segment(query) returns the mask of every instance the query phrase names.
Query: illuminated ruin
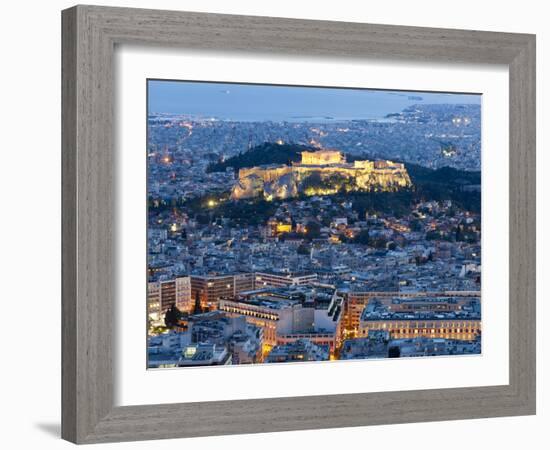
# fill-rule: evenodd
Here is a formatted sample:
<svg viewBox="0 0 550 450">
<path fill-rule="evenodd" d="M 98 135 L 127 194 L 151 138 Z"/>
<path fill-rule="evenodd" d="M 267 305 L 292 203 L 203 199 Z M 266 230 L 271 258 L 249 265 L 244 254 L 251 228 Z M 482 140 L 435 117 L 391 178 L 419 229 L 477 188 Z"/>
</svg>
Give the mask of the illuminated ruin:
<svg viewBox="0 0 550 450">
<path fill-rule="evenodd" d="M 313 152 L 305 151 L 301 153 L 301 162 L 290 165 L 273 165 L 239 169 L 238 179 L 232 189 L 231 198 L 235 200 L 262 197 L 267 200 L 292 198 L 302 194 L 307 196 L 320 195 L 330 195 L 342 192 L 370 191 L 396 191 L 400 189 L 411 187 L 412 183 L 404 164 L 385 160 L 372 161 L 363 160 L 347 163 L 343 153 L 337 150 L 320 150 Z"/>
</svg>

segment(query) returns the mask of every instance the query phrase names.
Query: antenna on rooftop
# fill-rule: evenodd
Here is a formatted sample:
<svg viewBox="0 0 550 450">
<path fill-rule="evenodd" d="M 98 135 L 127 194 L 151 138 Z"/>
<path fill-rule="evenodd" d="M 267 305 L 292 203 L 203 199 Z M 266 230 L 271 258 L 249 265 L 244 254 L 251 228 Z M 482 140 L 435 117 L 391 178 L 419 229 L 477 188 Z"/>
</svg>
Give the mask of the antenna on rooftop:
<svg viewBox="0 0 550 450">
<path fill-rule="evenodd" d="M 253 147 L 252 142 L 252 133 L 250 130 L 249 135 L 247 151 L 250 151 L 252 148 Z"/>
</svg>

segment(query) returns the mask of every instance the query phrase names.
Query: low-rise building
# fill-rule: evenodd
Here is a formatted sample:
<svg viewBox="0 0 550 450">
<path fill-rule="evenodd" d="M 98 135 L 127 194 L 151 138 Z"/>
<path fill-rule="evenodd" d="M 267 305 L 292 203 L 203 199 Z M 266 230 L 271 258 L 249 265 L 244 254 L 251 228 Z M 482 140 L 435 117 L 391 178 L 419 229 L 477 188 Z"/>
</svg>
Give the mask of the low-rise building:
<svg viewBox="0 0 550 450">
<path fill-rule="evenodd" d="M 329 347 L 325 345 L 318 345 L 306 339 L 300 339 L 290 343 L 276 346 L 271 350 L 266 359 L 267 363 L 295 362 L 312 361 L 324 361 L 329 360 Z"/>
<path fill-rule="evenodd" d="M 190 337 L 190 341 L 194 343 L 214 343 L 220 347 L 225 346 L 231 354 L 232 358 L 232 364 L 248 364 L 257 362 L 261 362 L 263 338 L 263 329 L 247 322 L 244 316 L 238 316 L 230 317 L 225 313 L 217 311 L 192 316 L 189 320 L 189 326 L 188 333 Z"/>
<path fill-rule="evenodd" d="M 423 337 L 414 339 L 404 339 L 394 340 L 390 342 L 391 353 L 396 357 L 413 357 L 436 356 L 464 355 L 481 354 L 481 339 L 479 335 L 475 340 L 471 341 L 435 338 L 427 338 Z"/>
<path fill-rule="evenodd" d="M 390 336 L 389 332 L 382 330 L 374 330 L 369 333 L 368 337 L 345 340 L 343 343 L 340 353 L 340 359 L 345 360 L 355 359 L 386 358 L 388 355 L 388 344 L 390 340 Z"/>
<path fill-rule="evenodd" d="M 224 365 L 228 365 L 232 363 L 231 354 L 225 347 L 214 344 L 206 343 L 200 343 L 196 344 L 190 344 L 183 349 L 177 364 L 178 367 L 190 367 L 203 366 Z"/>
<path fill-rule="evenodd" d="M 426 297 L 413 299 L 394 298 L 391 302 L 379 299 L 375 299 L 369 302 L 362 313 L 359 328 L 359 337 L 367 337 L 372 330 L 381 330 L 388 331 L 392 339 L 406 339 L 422 337 L 474 341 L 481 332 L 481 310 L 479 298 Z"/>
<path fill-rule="evenodd" d="M 183 348 L 190 343 L 190 335 L 183 333 L 170 332 L 162 334 L 151 336 L 148 338 L 147 359 L 147 367 L 151 368 L 176 367 L 181 353 L 182 348 Z"/>
<path fill-rule="evenodd" d="M 299 272 L 290 272 L 286 273 L 272 272 L 255 272 L 255 288 L 270 287 L 275 287 L 298 286 L 307 285 L 317 281 L 317 273 Z"/>
</svg>

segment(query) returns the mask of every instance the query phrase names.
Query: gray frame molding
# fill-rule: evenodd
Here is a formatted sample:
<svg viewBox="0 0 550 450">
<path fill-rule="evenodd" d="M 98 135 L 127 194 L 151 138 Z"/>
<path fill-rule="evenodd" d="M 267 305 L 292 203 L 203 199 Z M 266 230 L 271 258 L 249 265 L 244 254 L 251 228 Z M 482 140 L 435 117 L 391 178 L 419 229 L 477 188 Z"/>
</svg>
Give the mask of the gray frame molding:
<svg viewBox="0 0 550 450">
<path fill-rule="evenodd" d="M 76 6 L 62 12 L 62 235 L 62 438 L 78 443 L 87 443 L 358 426 L 381 424 L 535 414 L 535 39 L 533 35 L 257 17 L 88 6 Z M 316 55 L 334 58 L 386 58 L 424 61 L 505 64 L 509 67 L 510 91 L 510 383 L 502 386 L 231 401 L 114 407 L 112 355 L 114 296 L 114 228 L 113 59 L 114 45 L 124 43 L 289 55 Z"/>
</svg>

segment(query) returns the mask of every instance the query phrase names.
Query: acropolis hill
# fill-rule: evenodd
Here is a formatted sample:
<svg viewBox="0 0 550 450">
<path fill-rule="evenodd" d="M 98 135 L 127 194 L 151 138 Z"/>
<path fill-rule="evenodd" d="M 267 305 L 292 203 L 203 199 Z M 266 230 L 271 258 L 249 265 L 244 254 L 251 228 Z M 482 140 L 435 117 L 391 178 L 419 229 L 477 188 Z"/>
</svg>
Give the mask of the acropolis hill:
<svg viewBox="0 0 550 450">
<path fill-rule="evenodd" d="M 238 180 L 232 188 L 231 198 L 235 200 L 262 197 L 267 200 L 293 198 L 303 194 L 307 196 L 320 195 L 329 195 L 341 192 L 372 191 L 395 191 L 412 186 L 411 181 L 404 164 L 387 161 L 374 161 L 364 160 L 347 163 L 344 154 L 337 150 L 326 149 L 312 152 L 306 151 L 301 152 L 301 162 L 290 165 L 273 165 L 239 169 Z"/>
</svg>

